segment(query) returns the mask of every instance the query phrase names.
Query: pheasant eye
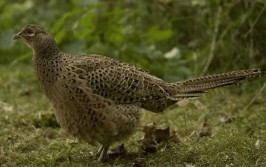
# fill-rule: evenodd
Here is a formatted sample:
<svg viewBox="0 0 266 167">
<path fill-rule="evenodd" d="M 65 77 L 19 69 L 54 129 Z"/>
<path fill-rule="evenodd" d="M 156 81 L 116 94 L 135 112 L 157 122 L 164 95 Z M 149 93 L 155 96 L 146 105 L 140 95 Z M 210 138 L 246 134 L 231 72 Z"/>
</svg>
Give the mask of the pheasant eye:
<svg viewBox="0 0 266 167">
<path fill-rule="evenodd" d="M 34 36 L 35 35 L 33 30 L 31 29 L 26 29 L 25 32 L 26 35 L 29 36 Z"/>
<path fill-rule="evenodd" d="M 29 34 L 34 34 L 34 31 L 31 29 L 26 29 L 26 33 Z"/>
</svg>

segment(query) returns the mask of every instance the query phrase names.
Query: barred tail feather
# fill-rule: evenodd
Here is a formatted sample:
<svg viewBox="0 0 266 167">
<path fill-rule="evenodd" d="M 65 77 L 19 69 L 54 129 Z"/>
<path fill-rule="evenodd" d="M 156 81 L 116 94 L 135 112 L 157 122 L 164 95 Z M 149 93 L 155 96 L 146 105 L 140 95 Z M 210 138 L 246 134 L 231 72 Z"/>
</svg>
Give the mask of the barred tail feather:
<svg viewBox="0 0 266 167">
<path fill-rule="evenodd" d="M 266 73 L 260 69 L 250 69 L 248 70 L 243 70 L 235 71 L 219 74 L 206 76 L 179 82 L 177 83 L 180 90 L 179 93 L 174 96 L 174 97 L 179 98 L 187 98 L 199 96 L 200 94 L 205 93 L 206 90 L 221 87 L 223 87 L 240 84 L 240 81 L 247 79 L 251 79 L 260 77 L 262 75 Z"/>
</svg>

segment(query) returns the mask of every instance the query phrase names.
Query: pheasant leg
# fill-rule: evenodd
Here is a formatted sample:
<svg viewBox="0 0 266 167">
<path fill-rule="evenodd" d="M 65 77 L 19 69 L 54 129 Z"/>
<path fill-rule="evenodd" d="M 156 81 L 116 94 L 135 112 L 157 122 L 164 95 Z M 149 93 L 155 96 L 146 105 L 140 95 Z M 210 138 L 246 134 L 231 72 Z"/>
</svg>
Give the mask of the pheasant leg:
<svg viewBox="0 0 266 167">
<path fill-rule="evenodd" d="M 99 149 L 100 153 L 100 154 L 97 161 L 99 162 L 103 162 L 106 158 L 107 152 L 109 148 L 109 146 L 101 146 L 100 151 Z"/>
</svg>

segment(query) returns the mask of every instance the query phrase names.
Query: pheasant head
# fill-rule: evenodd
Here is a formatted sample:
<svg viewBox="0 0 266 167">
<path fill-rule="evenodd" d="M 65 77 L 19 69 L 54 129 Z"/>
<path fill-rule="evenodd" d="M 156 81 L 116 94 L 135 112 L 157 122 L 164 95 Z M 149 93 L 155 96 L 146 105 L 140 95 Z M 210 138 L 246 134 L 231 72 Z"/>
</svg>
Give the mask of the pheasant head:
<svg viewBox="0 0 266 167">
<path fill-rule="evenodd" d="M 21 31 L 14 35 L 13 38 L 14 40 L 21 39 L 33 50 L 35 56 L 36 55 L 49 55 L 52 53 L 54 53 L 59 50 L 55 41 L 52 35 L 48 32 L 44 30 L 41 26 L 33 24 L 28 24 L 21 29 Z"/>
</svg>

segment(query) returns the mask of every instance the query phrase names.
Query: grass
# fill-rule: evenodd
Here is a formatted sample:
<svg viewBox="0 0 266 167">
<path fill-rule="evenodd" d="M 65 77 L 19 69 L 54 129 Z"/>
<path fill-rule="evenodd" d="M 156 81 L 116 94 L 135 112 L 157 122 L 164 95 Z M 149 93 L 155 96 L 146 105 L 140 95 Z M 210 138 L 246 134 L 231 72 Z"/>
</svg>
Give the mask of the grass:
<svg viewBox="0 0 266 167">
<path fill-rule="evenodd" d="M 150 122 L 155 122 L 159 124 L 163 122 L 168 122 L 172 130 L 175 130 L 179 136 L 180 142 L 171 142 L 159 144 L 157 153 L 145 154 L 141 151 L 139 141 L 144 134 L 140 130 L 124 143 L 129 154 L 111 159 L 105 163 L 96 163 L 93 159 L 93 155 L 98 148 L 92 147 L 85 143 L 81 143 L 66 134 L 58 125 L 53 114 L 53 108 L 41 91 L 34 74 L 32 66 L 22 64 L 17 66 L 0 65 L 0 86 L 1 84 L 0 96 L 0 166 L 97 166 L 101 167 L 108 166 L 134 166 L 135 161 L 140 160 L 146 166 L 247 166 L 266 166 L 266 113 L 265 90 L 259 95 L 249 108 L 245 109 L 246 107 L 262 86 L 264 79 L 247 83 L 251 86 L 245 86 L 221 89 L 212 91 L 201 98 L 191 100 L 183 107 L 173 107 L 162 114 L 155 114 L 146 111 L 141 124 L 144 125 Z M 203 122 L 207 124 L 211 134 L 203 137 L 198 137 L 198 133 L 202 131 Z"/>
</svg>

